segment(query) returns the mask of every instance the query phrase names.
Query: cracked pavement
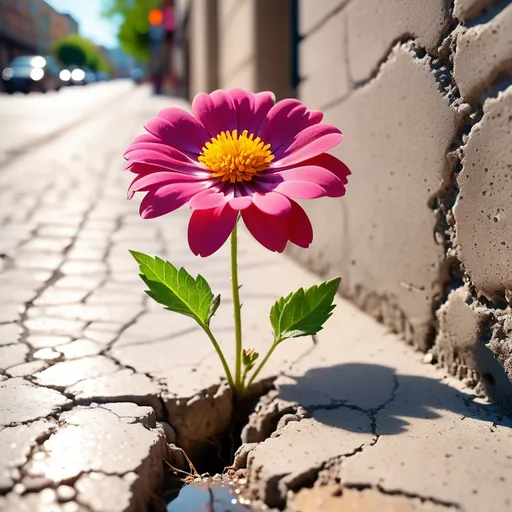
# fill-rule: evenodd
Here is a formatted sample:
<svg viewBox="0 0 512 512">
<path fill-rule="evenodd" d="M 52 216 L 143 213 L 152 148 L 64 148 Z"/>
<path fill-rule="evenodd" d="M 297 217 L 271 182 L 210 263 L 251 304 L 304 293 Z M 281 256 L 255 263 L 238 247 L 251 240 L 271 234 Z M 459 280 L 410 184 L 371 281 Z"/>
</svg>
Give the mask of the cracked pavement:
<svg viewBox="0 0 512 512">
<path fill-rule="evenodd" d="M 159 255 L 208 279 L 214 292 L 226 294 L 212 325 L 231 359 L 232 335 L 228 248 L 205 260 L 192 256 L 186 244 L 187 210 L 151 222 L 139 219 L 137 201 L 126 201 L 125 193 L 130 177 L 121 171 L 123 150 L 147 119 L 170 101 L 149 96 L 148 89 L 122 86 L 122 94 L 111 108 L 104 108 L 73 128 L 9 160 L 0 171 L 0 511 L 118 512 L 143 510 L 158 506 L 166 461 L 172 461 L 172 445 L 182 446 L 193 459 L 200 456 L 202 446 L 227 430 L 233 413 L 230 391 L 221 379 L 222 369 L 209 343 L 189 318 L 169 313 L 147 299 L 128 248 Z M 275 378 L 275 388 L 262 396 L 243 433 L 246 459 L 237 466 L 247 478 L 246 491 L 256 501 L 291 511 L 316 510 L 320 502 L 325 510 L 374 510 L 435 511 L 449 509 L 501 512 L 511 507 L 512 425 L 497 409 L 475 398 L 462 384 L 422 361 L 422 356 L 348 302 L 339 299 L 335 313 L 317 339 L 288 340 L 276 351 L 260 380 Z M 245 344 L 262 352 L 270 342 L 268 310 L 275 299 L 299 287 L 315 284 L 320 279 L 284 256 L 268 253 L 242 232 L 240 262 Z"/>
</svg>

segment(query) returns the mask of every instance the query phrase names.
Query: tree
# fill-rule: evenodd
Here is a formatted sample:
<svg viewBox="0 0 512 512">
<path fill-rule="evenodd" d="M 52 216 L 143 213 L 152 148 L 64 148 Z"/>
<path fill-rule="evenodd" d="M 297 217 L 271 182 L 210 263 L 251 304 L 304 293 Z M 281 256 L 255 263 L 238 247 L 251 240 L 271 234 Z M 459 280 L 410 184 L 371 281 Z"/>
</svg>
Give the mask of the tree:
<svg viewBox="0 0 512 512">
<path fill-rule="evenodd" d="M 106 17 L 113 19 L 118 19 L 121 21 L 118 36 L 123 51 L 133 56 L 140 62 L 148 62 L 150 58 L 149 31 L 150 25 L 148 19 L 148 15 L 151 9 L 157 8 L 161 6 L 163 0 L 105 0 L 106 8 L 103 13 Z"/>
<path fill-rule="evenodd" d="M 84 39 L 77 35 L 70 35 L 56 42 L 53 49 L 55 55 L 61 63 L 67 66 L 72 66 L 85 67 L 90 57 L 89 58 L 90 47 Z"/>
<path fill-rule="evenodd" d="M 82 68 L 86 67 L 94 71 L 109 71 L 110 67 L 108 63 L 93 42 L 78 35 L 72 34 L 56 42 L 53 49 L 53 52 L 57 59 L 64 65 L 70 67 L 76 66 Z"/>
</svg>

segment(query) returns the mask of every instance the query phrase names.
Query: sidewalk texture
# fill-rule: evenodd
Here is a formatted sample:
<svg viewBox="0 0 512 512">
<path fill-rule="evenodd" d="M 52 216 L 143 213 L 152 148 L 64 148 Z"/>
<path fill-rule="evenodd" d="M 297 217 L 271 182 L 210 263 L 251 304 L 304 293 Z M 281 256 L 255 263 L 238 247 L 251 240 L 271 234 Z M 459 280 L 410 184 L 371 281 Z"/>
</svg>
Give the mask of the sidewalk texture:
<svg viewBox="0 0 512 512">
<path fill-rule="evenodd" d="M 212 325 L 229 354 L 233 345 L 228 248 L 205 260 L 192 256 L 186 242 L 187 210 L 149 222 L 139 219 L 137 201 L 126 201 L 125 192 L 130 176 L 122 172 L 122 152 L 144 122 L 170 101 L 149 97 L 147 90 L 132 88 L 115 105 L 49 143 L 11 161 L 0 173 L 0 511 L 138 512 L 157 502 L 167 461 L 172 461 L 174 443 L 193 457 L 205 443 L 226 431 L 232 415 L 231 395 L 211 345 L 189 318 L 167 312 L 148 300 L 128 248 L 161 256 L 207 278 L 214 292 L 225 295 Z M 434 511 L 501 512 L 512 509 L 512 423 L 494 407 L 474 397 L 462 384 L 431 365 L 387 329 L 341 298 L 333 316 L 315 339 L 288 340 L 277 349 L 261 379 L 275 378 L 274 388 L 262 396 L 241 435 L 245 443 L 234 464 L 246 477 L 245 492 L 257 503 L 290 511 Z M 245 345 L 261 352 L 271 344 L 268 311 L 275 298 L 320 280 L 284 256 L 269 253 L 243 232 L 239 239 Z"/>
</svg>

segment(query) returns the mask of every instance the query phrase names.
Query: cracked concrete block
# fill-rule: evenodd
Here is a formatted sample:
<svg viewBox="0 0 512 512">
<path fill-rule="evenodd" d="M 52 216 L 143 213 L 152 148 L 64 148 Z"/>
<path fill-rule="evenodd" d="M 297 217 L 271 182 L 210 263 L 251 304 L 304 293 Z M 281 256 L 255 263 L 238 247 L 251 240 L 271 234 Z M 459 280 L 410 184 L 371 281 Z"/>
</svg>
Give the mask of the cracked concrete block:
<svg viewBox="0 0 512 512">
<path fill-rule="evenodd" d="M 162 412 L 162 407 L 159 399 L 160 387 L 147 376 L 143 374 L 137 373 L 130 369 L 122 369 L 116 372 L 83 379 L 67 389 L 77 400 L 107 402 L 129 401 L 139 405 L 144 405 L 151 406 L 156 412 L 159 417 Z"/>
<path fill-rule="evenodd" d="M 418 59 L 405 44 L 395 48 L 375 79 L 364 87 L 356 90 L 346 101 L 326 111 L 326 122 L 341 126 L 345 133 L 344 142 L 332 152 L 346 162 L 353 172 L 349 179 L 349 193 L 340 200 L 319 200 L 303 203 L 314 226 L 315 240 L 308 251 L 289 248 L 289 253 L 322 275 L 342 275 L 341 291 L 365 310 L 405 336 L 407 340 L 423 350 L 429 348 L 433 306 L 441 293 L 447 277 L 444 248 L 433 236 L 438 221 L 430 206 L 432 200 L 442 191 L 452 164 L 446 156 L 462 122 L 462 115 L 455 111 L 439 91 L 427 59 Z M 356 1 L 348 5 L 361 6 Z"/>
<path fill-rule="evenodd" d="M 15 366 L 9 369 L 6 373 L 11 377 L 31 377 L 33 374 L 44 370 L 49 364 L 44 361 L 32 361 Z"/>
<path fill-rule="evenodd" d="M 114 403 L 106 403 L 101 405 L 101 407 L 110 411 L 126 422 L 131 423 L 140 423 L 150 428 L 156 428 L 156 418 L 155 411 L 152 407 L 146 406 L 139 406 L 132 402 L 116 402 Z"/>
<path fill-rule="evenodd" d="M 437 312 L 439 323 L 439 330 L 434 349 L 440 364 L 448 369 L 452 375 L 455 375 L 471 387 L 475 387 L 478 382 L 477 345 L 480 341 L 485 320 L 490 316 L 470 306 L 471 296 L 467 287 L 461 287 L 451 292 L 447 300 Z"/>
<path fill-rule="evenodd" d="M 69 343 L 59 346 L 57 350 L 62 354 L 66 360 L 77 359 L 84 357 L 90 356 L 97 355 L 102 351 L 104 347 L 100 343 L 87 339 L 80 339 Z"/>
<path fill-rule="evenodd" d="M 35 381 L 41 385 L 61 388 L 65 388 L 71 386 L 84 379 L 90 379 L 111 373 L 117 372 L 119 368 L 110 358 L 101 355 L 75 360 L 60 362 L 34 375 Z"/>
<path fill-rule="evenodd" d="M 2 456 L 0 459 L 0 493 L 4 493 L 12 488 L 20 476 L 18 469 L 22 467 L 26 462 L 32 449 L 35 445 L 38 439 L 50 433 L 55 428 L 55 424 L 42 420 L 25 425 L 20 425 L 13 427 L 8 427 L 0 431 L 0 452 Z"/>
<path fill-rule="evenodd" d="M 63 264 L 60 269 L 65 275 L 76 276 L 89 275 L 99 275 L 106 274 L 107 270 L 106 262 L 95 260 L 92 261 L 88 260 L 74 260 L 72 261 L 68 261 Z"/>
<path fill-rule="evenodd" d="M 497 390 L 501 403 L 506 403 L 507 409 L 512 412 L 512 318 L 512 313 L 509 307 L 501 316 L 496 315 L 497 319 L 491 330 L 491 339 L 487 346 L 491 350 L 494 357 L 499 362 L 499 369 L 503 371 L 508 378 L 508 387 L 501 385 L 495 383 L 499 382 L 494 373 L 491 374 L 491 379 L 487 378 L 486 382 L 493 390 Z"/>
<path fill-rule="evenodd" d="M 464 147 L 463 168 L 457 179 L 460 190 L 454 208 L 457 253 L 478 292 L 492 300 L 504 300 L 504 290 L 512 290 L 512 216 L 510 212 L 510 197 L 512 193 L 512 146 L 510 142 L 512 134 L 512 86 L 495 98 L 487 100 L 484 105 L 484 114 L 481 121 L 472 129 Z"/>
<path fill-rule="evenodd" d="M 194 331 L 200 332 L 200 330 L 190 318 L 163 310 L 160 305 L 156 312 L 141 314 L 135 322 L 122 332 L 115 344 L 115 348 L 130 345 L 144 344 L 149 347 L 151 342 L 156 341 L 165 341 L 174 340 L 179 335 Z M 143 294 L 144 285 L 140 285 L 140 293 Z"/>
<path fill-rule="evenodd" d="M 348 39 L 350 72 L 354 81 L 359 82 L 370 78 L 376 71 L 380 63 L 388 54 L 392 45 L 398 40 L 414 39 L 420 47 L 424 48 L 431 54 L 436 54 L 440 40 L 450 21 L 448 6 L 444 0 L 431 0 L 427 2 L 420 0 L 387 0 L 383 2 L 350 2 L 346 8 L 348 19 Z"/>
<path fill-rule="evenodd" d="M 28 354 L 28 347 L 22 343 L 12 344 L 13 345 L 0 346 L 0 370 L 6 370 L 14 366 L 20 365 L 25 362 Z"/>
<path fill-rule="evenodd" d="M 212 348 L 207 338 L 205 339 L 202 332 L 194 329 L 192 332 L 180 335 L 170 336 L 166 340 L 128 343 L 120 339 L 121 345 L 116 342 L 110 352 L 114 358 L 122 364 L 130 367 L 141 373 L 149 373 L 159 376 L 168 372 L 171 368 L 190 367 L 197 367 L 205 357 L 211 354 Z M 187 350 L 181 350 L 186 345 Z M 163 353 L 167 357 L 162 357 Z"/>
<path fill-rule="evenodd" d="M 38 308 L 40 315 L 45 316 L 73 320 L 81 320 L 89 322 L 96 321 L 126 324 L 132 321 L 136 316 L 142 312 L 142 305 L 134 304 L 111 304 L 107 305 L 73 304 L 68 304 L 63 306 L 47 306 L 43 308 Z M 30 310 L 32 312 L 34 308 Z"/>
<path fill-rule="evenodd" d="M 33 304 L 38 307 L 41 306 L 70 304 L 79 302 L 87 295 L 87 291 L 82 289 L 76 289 L 58 288 L 51 286 L 44 291 L 41 295 L 37 297 Z"/>
<path fill-rule="evenodd" d="M 464 286 L 451 292 L 445 304 L 438 310 L 439 330 L 434 349 L 440 364 L 470 387 L 474 388 L 482 385 L 486 393 L 494 402 L 500 404 L 507 409 L 512 410 L 512 371 L 506 372 L 506 362 L 494 356 L 500 352 L 500 347 L 506 345 L 507 341 L 493 336 L 490 342 L 486 343 L 485 338 L 493 317 L 492 310 L 473 303 L 469 289 Z"/>
<path fill-rule="evenodd" d="M 445 512 L 448 507 L 412 497 L 401 496 L 397 493 L 392 495 L 386 494 L 377 489 L 369 489 L 357 490 L 331 484 L 331 485 L 314 487 L 310 489 L 302 489 L 289 500 L 287 512 L 316 512 L 320 510 L 324 512 L 368 512 L 372 511 L 379 512 Z"/>
<path fill-rule="evenodd" d="M 492 86 L 495 80 L 501 75 L 512 76 L 512 3 L 487 23 L 474 26 L 458 34 L 457 41 L 457 47 L 454 57 L 454 76 L 463 99 L 467 101 L 476 101 L 481 93 Z"/>
<path fill-rule="evenodd" d="M 85 328 L 83 333 L 83 337 L 104 345 L 109 345 L 119 337 L 119 333 L 122 329 L 122 326 L 118 324 L 98 322 L 93 322 Z"/>
<path fill-rule="evenodd" d="M 32 357 L 35 359 L 41 360 L 49 362 L 56 362 L 63 359 L 63 354 L 59 351 L 58 351 L 53 348 L 43 348 L 38 350 L 33 353 Z"/>
<path fill-rule="evenodd" d="M 3 512 L 29 512 L 40 511 L 63 512 L 90 512 L 87 508 L 80 506 L 75 502 L 71 501 L 61 504 L 56 501 L 56 492 L 52 489 L 45 489 L 40 492 L 23 495 L 15 493 L 11 493 L 4 497 L 0 496 L 0 510 Z"/>
<path fill-rule="evenodd" d="M 493 4 L 496 0 L 454 0 L 453 13 L 454 17 L 462 21 L 467 21 L 469 20 Z"/>
<path fill-rule="evenodd" d="M 469 511 L 501 512 L 510 508 L 510 476 L 512 468 L 512 421 L 493 415 L 493 411 L 464 401 L 464 396 L 451 389 L 432 383 L 429 390 L 427 386 L 420 394 L 416 386 L 400 385 L 394 400 L 378 413 L 376 419 L 376 433 L 380 435 L 378 442 L 372 447 L 344 460 L 339 469 L 338 476 L 346 486 L 377 486 L 385 492 L 408 495 Z M 412 404 L 416 404 L 417 412 L 412 415 Z"/>
<path fill-rule="evenodd" d="M 0 307 L 0 323 L 5 324 L 12 322 L 17 322 L 20 318 L 21 311 L 23 310 L 23 307 L 16 303 L 2 303 Z M 1 337 L 0 338 L 0 345 L 2 344 Z"/>
<path fill-rule="evenodd" d="M 265 395 L 260 398 L 243 429 L 241 434 L 242 442 L 252 444 L 264 441 L 278 428 L 282 418 L 286 416 L 292 416 L 298 420 L 302 418 L 297 413 L 300 406 L 307 407 L 303 402 L 291 402 L 279 397 L 280 393 L 277 389 L 270 391 Z M 323 405 L 319 402 L 314 404 L 317 406 Z M 285 378 L 281 377 L 276 380 L 278 381 Z"/>
<path fill-rule="evenodd" d="M 37 252 L 37 251 L 49 253 L 62 253 L 66 247 L 70 245 L 72 241 L 72 237 L 46 237 L 41 236 L 32 238 L 27 242 L 23 246 L 23 251 L 27 251 L 29 252 L 33 251 Z"/>
<path fill-rule="evenodd" d="M 70 486 L 66 485 L 61 485 L 56 489 L 56 493 L 58 501 L 61 502 L 66 502 L 74 499 L 76 495 L 76 492 L 74 488 Z"/>
<path fill-rule="evenodd" d="M 287 491 L 310 485 L 315 479 L 317 474 L 326 462 L 331 459 L 350 455 L 375 441 L 369 418 L 365 413 L 346 408 L 340 408 L 333 410 L 318 410 L 313 413 L 313 417 L 289 423 L 273 437 L 258 445 L 248 456 L 248 474 L 249 490 L 269 506 L 281 507 L 285 504 Z M 341 425 L 351 428 L 345 430 Z"/>
<path fill-rule="evenodd" d="M 57 483 L 66 483 L 85 473 L 96 472 L 120 476 L 134 472 L 139 476 L 134 494 L 138 495 L 143 502 L 147 502 L 154 491 L 160 485 L 162 477 L 162 459 L 166 445 L 165 440 L 156 430 L 149 430 L 140 423 L 128 424 L 112 413 L 100 407 L 92 408 L 78 407 L 60 416 L 65 423 L 44 442 L 38 452 L 34 453 L 25 467 L 26 474 L 32 476 L 43 476 Z"/>
<path fill-rule="evenodd" d="M 136 512 L 144 507 L 144 503 L 133 492 L 134 483 L 139 477 L 134 473 L 129 473 L 123 476 L 107 475 L 103 473 L 92 472 L 83 475 L 76 481 L 75 486 L 77 493 L 76 501 L 85 506 L 92 512 Z"/>
<path fill-rule="evenodd" d="M 59 336 L 33 335 L 29 335 L 26 340 L 26 341 L 32 348 L 36 350 L 44 348 L 51 348 L 71 342 L 72 338 L 69 336 Z"/>
<path fill-rule="evenodd" d="M 223 382 L 201 390 L 194 395 L 187 397 L 182 395 L 174 396 L 170 393 L 163 392 L 162 398 L 166 407 L 170 423 L 176 433 L 177 439 L 176 444 L 186 452 L 189 456 L 193 458 L 204 449 L 204 443 L 209 439 L 213 439 L 226 431 L 231 421 L 233 413 L 232 392 L 227 383 Z"/>
<path fill-rule="evenodd" d="M 12 378 L 5 381 L 0 382 L 0 425 L 6 426 L 35 420 L 46 417 L 56 412 L 63 407 L 68 405 L 72 402 L 60 393 L 54 390 L 42 387 L 36 386 L 20 378 Z"/>
<path fill-rule="evenodd" d="M 27 251 L 21 250 L 17 252 L 15 262 L 16 268 L 24 270 L 43 270 L 54 271 L 59 267 L 64 259 L 64 255 L 51 253 Z"/>
<path fill-rule="evenodd" d="M 21 326 L 17 324 L 13 323 L 9 323 L 4 325 L 0 325 L 0 346 L 16 344 L 19 341 L 22 330 Z"/>
<path fill-rule="evenodd" d="M 321 0 L 323 1 L 314 3 L 309 0 L 300 0 L 299 7 L 300 16 L 299 19 L 299 30 L 302 35 L 308 34 L 312 29 L 316 27 L 329 17 L 332 12 L 342 7 L 348 0 Z"/>
<path fill-rule="evenodd" d="M 301 75 L 301 82 L 299 86 L 299 98 L 311 109 L 321 110 L 327 105 L 344 96 L 350 91 L 350 80 L 348 75 L 346 39 L 346 14 L 342 11 L 335 14 L 324 23 L 321 29 L 301 41 L 299 48 L 299 63 Z"/>
<path fill-rule="evenodd" d="M 40 317 L 31 318 L 25 322 L 25 326 L 30 334 L 58 335 L 61 336 L 70 336 L 74 338 L 79 338 L 86 324 L 86 322 L 79 320 L 73 320 L 40 316 Z"/>
</svg>

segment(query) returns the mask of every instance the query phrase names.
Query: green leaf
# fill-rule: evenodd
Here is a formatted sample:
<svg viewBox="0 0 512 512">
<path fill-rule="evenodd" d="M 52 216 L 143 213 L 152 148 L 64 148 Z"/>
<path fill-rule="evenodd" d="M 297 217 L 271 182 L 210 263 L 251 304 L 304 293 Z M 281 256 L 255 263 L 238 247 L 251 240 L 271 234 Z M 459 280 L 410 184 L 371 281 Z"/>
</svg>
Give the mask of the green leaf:
<svg viewBox="0 0 512 512">
<path fill-rule="evenodd" d="M 336 306 L 332 304 L 342 278 L 338 277 L 314 286 L 306 290 L 302 288 L 286 297 L 280 298 L 273 306 L 270 313 L 270 319 L 274 332 L 274 338 L 275 342 L 290 338 L 313 335 L 320 331 Z"/>
<path fill-rule="evenodd" d="M 210 321 L 216 312 L 219 306 L 221 301 L 221 297 L 220 294 L 214 297 L 210 303 L 209 309 L 207 317 L 207 323 L 208 325 Z"/>
<path fill-rule="evenodd" d="M 168 262 L 156 257 L 152 257 L 136 251 L 129 251 L 139 264 L 141 278 L 149 288 L 146 292 L 149 296 L 169 310 L 194 318 L 199 324 L 208 325 L 220 303 L 220 296 L 214 296 L 209 285 L 204 278 L 199 274 L 195 280 L 183 267 L 178 269 Z"/>
</svg>

